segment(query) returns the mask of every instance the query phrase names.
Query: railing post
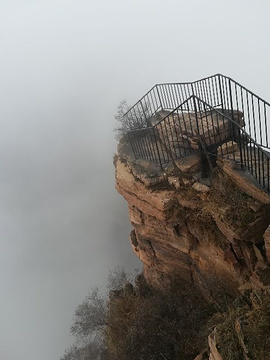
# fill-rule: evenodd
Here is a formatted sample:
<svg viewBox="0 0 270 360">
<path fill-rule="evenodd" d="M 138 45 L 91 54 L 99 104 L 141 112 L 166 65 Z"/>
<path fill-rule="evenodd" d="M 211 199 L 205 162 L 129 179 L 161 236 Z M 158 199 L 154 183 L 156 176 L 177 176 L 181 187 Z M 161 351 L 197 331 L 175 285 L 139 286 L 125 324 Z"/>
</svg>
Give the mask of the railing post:
<svg viewBox="0 0 270 360">
<path fill-rule="evenodd" d="M 145 119 L 145 123 L 147 123 L 147 117 L 145 111 L 145 110 L 141 101 L 141 99 L 139 102 L 141 106 L 143 114 Z"/>
<path fill-rule="evenodd" d="M 196 98 L 194 94 L 193 96 L 193 103 L 195 116 L 196 122 L 197 132 L 199 135 L 199 128 L 198 119 L 198 115 L 196 103 Z"/>
<path fill-rule="evenodd" d="M 156 128 L 154 126 L 152 129 L 153 131 L 155 144 L 156 144 L 157 153 L 160 166 L 163 171 L 163 166 L 161 160 L 160 154 L 157 141 L 157 137 L 155 131 Z"/>
<path fill-rule="evenodd" d="M 235 140 L 235 127 L 234 122 L 233 105 L 232 93 L 231 86 L 231 81 L 229 78 L 229 91 L 230 105 L 230 109 L 227 110 L 230 110 L 232 122 L 229 123 L 230 129 L 230 135 L 232 139 L 232 142 L 236 141 Z M 235 161 L 235 154 L 233 151 L 233 157 Z M 241 162 L 242 164 L 242 161 Z"/>
<path fill-rule="evenodd" d="M 132 139 L 130 135 L 130 132 L 127 132 L 128 138 L 131 145 L 131 146 L 135 159 L 137 159 L 136 153 L 134 148 Z"/>
<path fill-rule="evenodd" d="M 160 103 L 161 110 L 163 110 L 163 105 L 161 99 L 158 84 L 157 86 L 157 93 Z"/>
<path fill-rule="evenodd" d="M 229 91 L 230 99 L 231 115 L 233 122 L 232 124 L 231 122 L 231 129 L 233 141 L 235 140 L 235 135 L 236 125 L 233 123 L 236 122 L 234 118 L 233 100 L 232 93 L 231 83 L 231 79 L 229 79 Z M 242 149 L 241 134 L 240 130 L 237 126 L 238 132 L 239 149 L 240 155 L 241 166 L 243 169 L 243 158 Z"/>
<path fill-rule="evenodd" d="M 191 84 L 192 96 L 195 96 L 194 89 L 193 81 Z"/>
<path fill-rule="evenodd" d="M 233 103 L 232 92 L 231 85 L 231 81 L 229 78 L 229 88 L 230 102 L 231 112 L 232 120 L 234 120 L 233 107 Z"/>
<path fill-rule="evenodd" d="M 218 77 L 219 87 L 220 95 L 221 107 L 223 111 L 224 109 L 223 94 L 222 90 L 221 81 L 221 77 L 219 73 Z"/>
<path fill-rule="evenodd" d="M 205 176 L 204 161 L 203 150 L 202 145 L 201 138 L 199 130 L 198 115 L 198 113 L 196 103 L 196 98 L 194 94 L 193 96 L 193 103 L 195 116 L 196 122 L 197 131 L 198 141 L 199 150 L 201 155 L 202 173 L 202 177 L 206 177 Z"/>
</svg>

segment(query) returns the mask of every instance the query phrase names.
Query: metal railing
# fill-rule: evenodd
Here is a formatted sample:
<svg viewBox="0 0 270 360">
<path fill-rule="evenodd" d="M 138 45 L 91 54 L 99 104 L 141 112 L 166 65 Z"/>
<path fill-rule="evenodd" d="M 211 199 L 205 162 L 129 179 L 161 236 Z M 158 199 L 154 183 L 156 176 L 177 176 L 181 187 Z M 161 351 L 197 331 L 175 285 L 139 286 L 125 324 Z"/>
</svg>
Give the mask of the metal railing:
<svg viewBox="0 0 270 360">
<path fill-rule="evenodd" d="M 246 118 L 245 127 L 246 132 L 253 138 L 256 143 L 266 148 L 270 149 L 270 133 L 268 132 L 270 111 L 270 104 L 234 80 L 226 76 L 219 74 L 218 74 L 193 82 L 181 83 L 171 83 L 157 84 L 150 90 L 133 106 L 129 110 L 124 116 L 127 122 L 131 119 L 137 119 L 141 124 L 141 128 L 145 128 L 149 126 L 149 118 L 153 117 L 161 110 L 165 110 L 172 111 L 186 100 L 192 95 L 196 96 L 213 107 L 217 107 L 228 110 L 238 110 L 244 113 Z"/>
<path fill-rule="evenodd" d="M 162 167 L 169 162 L 180 158 L 196 151 L 216 151 L 220 145 L 221 156 L 238 162 L 251 173 L 267 192 L 270 192 L 269 185 L 269 153 L 264 149 L 269 149 L 268 117 L 270 109 L 270 104 L 265 101 L 229 77 L 218 74 L 192 83 L 183 83 L 157 84 L 125 114 L 125 118 L 134 117 L 140 117 L 142 128 L 134 131 L 129 131 L 128 134 L 133 151 L 136 158 L 143 158 L 155 162 Z M 162 118 L 159 122 L 152 121 L 158 114 L 162 114 Z"/>
</svg>

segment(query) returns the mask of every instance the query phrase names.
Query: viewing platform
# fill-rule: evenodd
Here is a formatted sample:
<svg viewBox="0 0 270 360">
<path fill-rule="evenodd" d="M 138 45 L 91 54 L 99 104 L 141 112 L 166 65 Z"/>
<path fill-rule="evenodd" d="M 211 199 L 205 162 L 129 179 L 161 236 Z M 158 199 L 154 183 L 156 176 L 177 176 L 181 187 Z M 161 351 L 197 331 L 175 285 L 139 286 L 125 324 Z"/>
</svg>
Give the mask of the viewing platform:
<svg viewBox="0 0 270 360">
<path fill-rule="evenodd" d="M 163 169 L 170 163 L 196 152 L 200 152 L 211 170 L 215 165 L 216 161 L 220 158 L 232 161 L 243 170 L 249 172 L 266 192 L 270 193 L 270 150 L 269 145 L 270 141 L 268 132 L 270 105 L 265 101 L 230 78 L 219 74 L 191 83 L 157 84 L 124 115 L 126 123 L 130 123 L 130 129 L 127 133 L 134 155 L 136 159 L 144 159 L 155 163 Z"/>
</svg>

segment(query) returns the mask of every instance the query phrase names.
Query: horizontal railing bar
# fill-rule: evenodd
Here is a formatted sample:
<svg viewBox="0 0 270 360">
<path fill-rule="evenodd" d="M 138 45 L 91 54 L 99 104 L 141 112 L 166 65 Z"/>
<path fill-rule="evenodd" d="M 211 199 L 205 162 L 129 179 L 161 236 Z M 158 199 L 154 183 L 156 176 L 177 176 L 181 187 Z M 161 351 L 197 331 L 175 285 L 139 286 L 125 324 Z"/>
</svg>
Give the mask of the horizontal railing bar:
<svg viewBox="0 0 270 360">
<path fill-rule="evenodd" d="M 194 82 L 180 82 L 182 83 L 174 82 L 167 82 L 165 83 L 157 83 L 155 86 L 171 85 L 190 85 Z"/>
<path fill-rule="evenodd" d="M 162 119 L 156 123 L 153 127 L 154 128 L 158 125 L 164 120 L 167 118 L 181 107 L 190 100 L 193 96 L 191 96 L 187 99 L 181 104 L 173 110 Z"/>
<path fill-rule="evenodd" d="M 150 92 L 156 88 L 156 85 L 154 85 L 151 89 L 136 102 L 124 115 L 123 113 L 123 117 L 127 115 L 131 110 L 139 104 L 140 104 L 140 103 Z"/>
<path fill-rule="evenodd" d="M 244 86 L 233 79 L 227 76 L 220 74 L 219 75 L 231 81 L 242 88 L 243 89 L 249 93 L 254 96 L 258 99 L 263 102 L 269 106 L 270 106 L 270 103 L 263 99 L 259 96 L 248 89 Z"/>
<path fill-rule="evenodd" d="M 124 114 L 124 116 L 134 107 L 140 103 L 149 93 L 157 87 L 159 86 L 166 85 L 190 85 L 198 83 L 215 77 L 220 76 L 233 82 L 254 96 L 261 101 L 270 106 L 270 103 L 263 99 L 258 95 L 251 91 L 241 84 L 230 77 L 224 75 L 220 73 L 217 73 L 217 74 L 206 77 L 192 82 L 174 82 L 158 83 L 156 84 L 143 96 Z"/>
<path fill-rule="evenodd" d="M 148 130 L 149 132 L 149 130 L 154 128 L 153 126 L 149 126 L 149 127 L 142 128 L 129 130 L 127 133 L 134 133 L 139 132 L 146 131 Z"/>
<path fill-rule="evenodd" d="M 154 86 L 161 85 L 189 85 L 199 82 L 212 78 L 213 78 L 220 75 L 220 76 L 224 76 L 223 75 L 218 73 L 204 78 L 202 78 L 198 80 L 196 80 L 192 82 L 173 82 L 159 83 Z"/>
</svg>

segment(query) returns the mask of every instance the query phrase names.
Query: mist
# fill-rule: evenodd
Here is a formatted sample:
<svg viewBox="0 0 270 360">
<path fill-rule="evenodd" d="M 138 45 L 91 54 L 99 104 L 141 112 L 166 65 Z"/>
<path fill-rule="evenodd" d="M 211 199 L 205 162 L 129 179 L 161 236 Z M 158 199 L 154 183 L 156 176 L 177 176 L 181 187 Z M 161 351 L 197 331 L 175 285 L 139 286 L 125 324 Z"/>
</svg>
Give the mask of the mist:
<svg viewBox="0 0 270 360">
<path fill-rule="evenodd" d="M 270 28 L 268 17 L 270 6 L 268 2 L 236 1 L 193 0 L 187 1 L 104 0 L 99 2 L 82 0 L 14 1 L 1 0 L 0 5 L 0 43 L 1 47 L 0 68 L 0 193 L 1 233 L 0 274 L 1 286 L 0 309 L 0 358 L 4 360 L 57 360 L 74 340 L 68 333 L 74 310 L 93 286 L 104 286 L 109 270 L 119 265 L 131 270 L 140 267 L 140 263 L 132 252 L 128 237 L 131 227 L 129 223 L 126 204 L 114 190 L 114 171 L 112 160 L 116 147 L 113 130 L 115 126 L 114 115 L 121 100 L 126 99 L 131 106 L 136 101 L 156 83 L 192 81 L 219 72 L 232 77 L 265 99 L 270 100 L 269 68 L 270 52 L 268 37 Z"/>
</svg>

